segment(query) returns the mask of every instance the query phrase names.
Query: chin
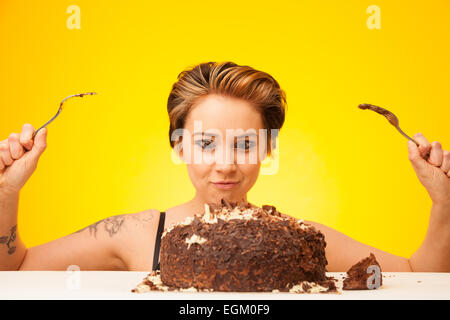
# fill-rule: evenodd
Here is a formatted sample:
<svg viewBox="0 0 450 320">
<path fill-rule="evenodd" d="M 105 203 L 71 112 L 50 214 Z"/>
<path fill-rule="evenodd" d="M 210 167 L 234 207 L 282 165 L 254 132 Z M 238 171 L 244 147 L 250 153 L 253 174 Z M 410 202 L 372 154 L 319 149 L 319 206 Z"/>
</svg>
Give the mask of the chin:
<svg viewBox="0 0 450 320">
<path fill-rule="evenodd" d="M 229 202 L 235 202 L 237 201 L 238 203 L 242 201 L 245 197 L 244 195 L 240 196 L 234 196 L 232 195 L 228 192 L 221 192 L 214 197 L 215 203 L 219 203 L 220 204 L 222 198 L 228 201 Z"/>
</svg>

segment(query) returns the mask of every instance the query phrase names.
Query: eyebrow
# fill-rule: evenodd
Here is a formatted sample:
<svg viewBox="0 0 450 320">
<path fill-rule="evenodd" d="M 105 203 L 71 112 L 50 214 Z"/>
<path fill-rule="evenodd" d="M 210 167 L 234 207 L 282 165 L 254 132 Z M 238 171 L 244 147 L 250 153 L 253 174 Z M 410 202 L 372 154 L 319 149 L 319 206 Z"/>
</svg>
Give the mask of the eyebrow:
<svg viewBox="0 0 450 320">
<path fill-rule="evenodd" d="M 216 134 L 204 132 L 197 132 L 193 134 L 193 136 L 200 135 L 215 137 L 216 135 Z M 257 136 L 257 134 L 255 133 L 247 133 L 249 134 L 244 134 L 237 136 L 236 137 L 236 138 L 245 137 L 249 136 L 249 137 L 253 136 Z"/>
</svg>

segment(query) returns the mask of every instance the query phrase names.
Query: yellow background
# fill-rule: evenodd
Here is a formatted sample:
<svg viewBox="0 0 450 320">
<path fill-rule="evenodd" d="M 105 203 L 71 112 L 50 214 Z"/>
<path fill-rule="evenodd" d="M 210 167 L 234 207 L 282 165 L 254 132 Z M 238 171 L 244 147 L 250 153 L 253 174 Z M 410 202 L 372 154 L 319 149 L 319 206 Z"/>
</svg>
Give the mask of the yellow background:
<svg viewBox="0 0 450 320">
<path fill-rule="evenodd" d="M 94 1 L 82 0 L 60 1 L 24 1 L 0 0 L 0 137 L 5 140 L 11 132 L 20 132 L 23 123 L 31 123 L 37 129 L 56 113 L 60 100 L 67 95 L 96 90 L 100 95 L 69 101 L 60 117 L 48 127 L 48 147 L 42 156 L 37 169 L 22 191 L 19 208 L 19 232 L 28 246 L 38 245 L 66 235 L 98 220 L 116 214 L 136 212 L 151 208 L 163 210 L 192 199 L 194 191 L 184 166 L 170 162 L 166 103 L 170 89 L 180 71 L 201 62 L 229 60 L 268 72 L 276 78 L 287 93 L 288 109 L 285 125 L 280 133 L 280 169 L 277 175 L 261 176 L 249 194 L 249 200 L 259 205 L 272 203 L 282 212 L 326 224 L 360 241 L 398 255 L 408 256 L 418 248 L 426 232 L 431 202 L 409 163 L 406 140 L 382 117 L 370 111 L 359 110 L 356 105 L 365 102 L 386 107 L 399 117 L 401 126 L 410 136 L 420 131 L 431 141 L 441 141 L 445 150 L 450 148 L 449 46 L 450 16 L 450 1 L 268 1 Z M 81 30 L 69 30 L 66 25 L 68 5 L 77 4 L 81 10 Z M 381 30 L 369 30 L 366 25 L 368 6 L 374 4 L 381 8 Z"/>
</svg>

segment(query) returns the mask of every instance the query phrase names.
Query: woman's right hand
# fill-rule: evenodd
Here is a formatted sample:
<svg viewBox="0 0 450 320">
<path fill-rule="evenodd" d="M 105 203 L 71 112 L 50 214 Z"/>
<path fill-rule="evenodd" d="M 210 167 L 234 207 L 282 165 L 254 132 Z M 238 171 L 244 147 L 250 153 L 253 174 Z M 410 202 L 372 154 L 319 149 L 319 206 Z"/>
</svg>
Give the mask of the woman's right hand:
<svg viewBox="0 0 450 320">
<path fill-rule="evenodd" d="M 21 133 L 11 133 L 7 139 L 0 141 L 0 192 L 7 193 L 18 193 L 35 170 L 40 157 L 46 148 L 47 132 L 46 128 L 41 129 L 32 140 L 32 136 L 35 130 L 31 124 L 24 124 Z"/>
</svg>

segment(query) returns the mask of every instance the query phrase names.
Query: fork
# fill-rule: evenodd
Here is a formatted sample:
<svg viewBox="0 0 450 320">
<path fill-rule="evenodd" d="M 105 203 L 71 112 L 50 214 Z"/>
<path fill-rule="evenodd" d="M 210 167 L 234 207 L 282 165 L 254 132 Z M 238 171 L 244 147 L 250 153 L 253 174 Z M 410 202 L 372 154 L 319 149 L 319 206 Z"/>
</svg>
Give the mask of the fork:
<svg viewBox="0 0 450 320">
<path fill-rule="evenodd" d="M 66 97 L 61 101 L 58 111 L 55 116 L 53 116 L 50 120 L 37 130 L 33 133 L 32 138 L 33 140 L 38 131 L 42 129 L 52 122 L 53 120 L 57 118 L 57 117 L 60 113 L 62 111 L 64 102 L 69 99 L 75 97 L 82 97 L 86 95 L 95 95 L 98 93 L 94 92 L 86 92 L 88 93 L 83 93 L 71 95 Z"/>
<path fill-rule="evenodd" d="M 414 142 L 418 147 L 420 146 L 418 142 L 412 138 L 410 137 L 401 130 L 399 126 L 399 121 L 397 117 L 391 112 L 383 108 L 370 104 L 360 104 L 358 107 L 361 109 L 368 109 L 378 113 L 384 116 L 404 137 Z M 430 152 L 429 151 L 425 156 L 425 160 L 429 160 Z"/>
</svg>

